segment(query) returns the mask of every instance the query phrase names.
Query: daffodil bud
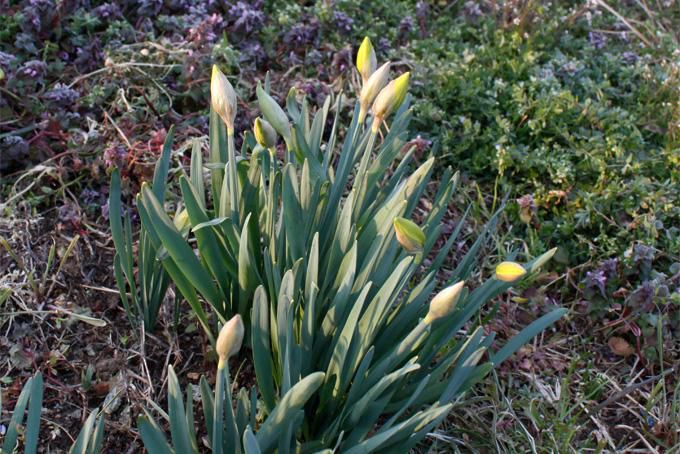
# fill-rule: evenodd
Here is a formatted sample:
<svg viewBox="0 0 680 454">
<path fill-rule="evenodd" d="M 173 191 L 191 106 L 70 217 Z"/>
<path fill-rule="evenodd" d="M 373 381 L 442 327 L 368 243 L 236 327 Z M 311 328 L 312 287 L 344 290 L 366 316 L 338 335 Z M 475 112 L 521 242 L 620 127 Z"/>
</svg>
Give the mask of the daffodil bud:
<svg viewBox="0 0 680 454">
<path fill-rule="evenodd" d="M 224 324 L 220 331 L 216 344 L 216 352 L 219 358 L 218 367 L 220 369 L 224 368 L 229 357 L 233 356 L 240 350 L 244 335 L 244 326 L 240 315 L 237 314 Z"/>
<path fill-rule="evenodd" d="M 274 129 L 282 136 L 287 143 L 290 143 L 292 134 L 289 120 L 287 115 L 274 99 L 268 94 L 264 90 L 258 82 L 256 92 L 261 112 Z"/>
<path fill-rule="evenodd" d="M 375 51 L 369 38 L 365 37 L 357 53 L 356 66 L 362 78 L 362 82 L 365 84 L 366 82 L 376 69 L 377 65 L 377 60 Z"/>
<path fill-rule="evenodd" d="M 178 231 L 182 232 L 181 231 L 190 223 L 188 213 L 186 209 L 182 209 L 182 210 L 178 212 L 173 220 L 173 222 Z"/>
<path fill-rule="evenodd" d="M 426 238 L 424 233 L 417 224 L 410 220 L 400 217 L 396 217 L 393 222 L 395 232 L 397 240 L 402 247 L 408 252 L 414 254 L 422 251 Z"/>
<path fill-rule="evenodd" d="M 539 268 L 552 259 L 556 252 L 558 248 L 553 248 L 540 256 L 536 259 L 534 261 L 531 266 L 530 271 L 533 272 L 537 271 Z"/>
<path fill-rule="evenodd" d="M 424 320 L 425 323 L 431 323 L 436 320 L 445 317 L 453 312 L 459 299 L 464 287 L 464 282 L 461 281 L 442 290 L 434 297 L 430 303 L 428 312 Z"/>
<path fill-rule="evenodd" d="M 496 266 L 495 273 L 496 279 L 504 282 L 511 283 L 516 281 L 523 277 L 527 272 L 525 268 L 521 265 L 515 262 L 506 261 L 501 263 Z"/>
<path fill-rule="evenodd" d="M 381 122 L 392 112 L 397 109 L 403 102 L 406 96 L 408 89 L 410 73 L 406 72 L 397 78 L 391 81 L 380 91 L 376 97 L 372 107 L 372 111 L 374 116 L 374 121 L 372 127 L 373 132 L 377 132 Z"/>
<path fill-rule="evenodd" d="M 364 83 L 360 93 L 360 107 L 359 122 L 363 123 L 364 120 L 369 107 L 378 94 L 388 82 L 389 76 L 390 62 L 388 62 L 383 65 L 371 75 L 367 82 Z"/>
<path fill-rule="evenodd" d="M 216 65 L 213 65 L 211 80 L 211 102 L 213 110 L 222 118 L 226 125 L 228 134 L 233 135 L 237 104 L 236 94 L 231 84 L 223 73 L 219 69 Z"/>
<path fill-rule="evenodd" d="M 255 138 L 258 143 L 263 147 L 268 149 L 275 148 L 277 139 L 277 134 L 273 127 L 265 120 L 259 117 L 255 120 L 253 129 Z"/>
</svg>

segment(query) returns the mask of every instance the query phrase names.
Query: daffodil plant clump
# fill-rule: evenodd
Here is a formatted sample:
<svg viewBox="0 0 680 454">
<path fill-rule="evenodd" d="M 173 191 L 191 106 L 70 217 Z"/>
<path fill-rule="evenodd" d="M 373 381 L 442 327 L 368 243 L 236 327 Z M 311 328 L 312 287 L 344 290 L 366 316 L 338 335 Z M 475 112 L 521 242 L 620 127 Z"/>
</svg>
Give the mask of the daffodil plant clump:
<svg viewBox="0 0 680 454">
<path fill-rule="evenodd" d="M 198 143 L 194 148 L 189 173 L 180 177 L 181 201 L 175 213 L 168 212 L 164 203 L 173 136 L 169 134 L 152 184 L 144 184 L 137 199 L 141 228 L 138 252 L 133 256 L 131 222 L 111 216 L 117 252 L 115 270 L 123 301 L 131 320 L 142 320 L 151 329 L 168 284 L 172 283 L 191 308 L 220 359 L 214 391 L 204 377 L 199 384 L 205 428 L 195 427 L 191 388 L 184 398 L 174 371 L 169 370 L 168 403 L 169 439 L 150 411 L 139 419 L 139 430 L 149 452 L 197 452 L 205 446 L 219 453 L 294 452 L 407 452 L 440 423 L 461 395 L 526 342 L 565 313 L 558 309 L 536 320 L 500 349 L 491 348 L 495 336 L 486 332 L 476 316 L 482 306 L 549 260 L 552 250 L 528 263 L 500 263 L 494 275 L 472 291 L 465 283 L 495 222 L 495 217 L 460 260 L 447 283 L 438 281 L 438 272 L 460 235 L 464 219 L 439 249 L 434 248 L 442 232 L 442 219 L 460 180 L 457 173 L 444 169 L 426 215 L 415 220 L 414 209 L 427 190 L 435 163 L 434 157 L 416 165 L 409 141 L 410 100 L 408 94 L 409 72 L 390 80 L 390 63 L 379 66 L 371 42 L 366 38 L 357 53 L 357 68 L 362 83 L 349 125 L 342 124 L 341 112 L 352 107 L 345 95 L 329 96 L 321 106 L 311 106 L 292 89 L 285 98 L 285 109 L 271 96 L 267 80 L 256 88 L 261 114 L 237 151 L 233 134 L 238 98 L 227 77 L 215 66 L 211 82 L 210 153 L 205 163 Z M 232 396 L 228 358 L 247 346 L 258 381 L 252 389 L 240 389 Z M 111 209 L 120 208 L 119 175 L 113 172 Z"/>
</svg>

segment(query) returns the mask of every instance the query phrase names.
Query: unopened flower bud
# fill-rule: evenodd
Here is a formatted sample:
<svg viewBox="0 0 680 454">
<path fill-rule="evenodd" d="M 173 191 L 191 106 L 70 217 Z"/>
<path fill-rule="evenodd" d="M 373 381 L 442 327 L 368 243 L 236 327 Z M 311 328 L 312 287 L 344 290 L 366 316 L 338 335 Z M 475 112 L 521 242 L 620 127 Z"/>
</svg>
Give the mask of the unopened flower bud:
<svg viewBox="0 0 680 454">
<path fill-rule="evenodd" d="M 424 320 L 425 323 L 431 323 L 436 320 L 447 316 L 453 312 L 459 299 L 464 287 L 464 282 L 461 281 L 442 290 L 434 297 L 430 303 L 428 312 Z"/>
<path fill-rule="evenodd" d="M 220 369 L 224 368 L 228 359 L 239 351 L 241 347 L 244 335 L 244 326 L 240 315 L 237 314 L 224 324 L 220 331 L 216 344 L 216 352 L 219 358 L 218 367 Z"/>
<path fill-rule="evenodd" d="M 496 279 L 504 282 L 511 283 L 516 281 L 523 277 L 527 272 L 525 268 L 521 265 L 515 262 L 506 261 L 501 263 L 496 266 L 495 273 Z"/>
<path fill-rule="evenodd" d="M 221 117 L 225 124 L 229 135 L 233 135 L 237 104 L 236 94 L 231 84 L 223 73 L 219 69 L 216 65 L 213 65 L 211 81 L 211 102 L 213 110 Z"/>
<path fill-rule="evenodd" d="M 388 62 L 383 65 L 371 75 L 367 82 L 364 83 L 360 93 L 360 109 L 359 122 L 362 123 L 370 106 L 380 91 L 384 88 L 388 81 L 389 75 L 390 63 Z"/>
<path fill-rule="evenodd" d="M 270 149 L 275 147 L 277 139 L 277 134 L 273 127 L 265 120 L 259 117 L 255 119 L 253 130 L 255 138 L 258 144 L 265 148 Z"/>
<path fill-rule="evenodd" d="M 178 212 L 173 220 L 173 222 L 178 231 L 182 232 L 181 231 L 190 223 L 188 213 L 186 209 L 183 209 L 179 212 Z"/>
<path fill-rule="evenodd" d="M 397 78 L 389 82 L 377 95 L 372 107 L 372 111 L 375 118 L 373 123 L 372 130 L 376 133 L 384 117 L 385 118 L 392 112 L 399 108 L 405 99 L 409 83 L 410 73 L 406 72 Z"/>
<path fill-rule="evenodd" d="M 377 65 L 377 60 L 375 51 L 369 38 L 365 37 L 357 53 L 356 66 L 362 78 L 364 85 L 376 69 Z"/>
<path fill-rule="evenodd" d="M 530 271 L 533 272 L 537 271 L 539 268 L 552 259 L 556 252 L 558 248 L 553 248 L 540 256 L 536 259 L 534 261 L 531 265 Z"/>
<path fill-rule="evenodd" d="M 395 232 L 397 240 L 402 247 L 408 252 L 413 254 L 422 252 L 426 237 L 424 233 L 419 226 L 412 221 L 401 217 L 396 217 L 393 222 Z"/>
<path fill-rule="evenodd" d="M 291 140 L 292 134 L 289 120 L 287 115 L 275 100 L 269 94 L 268 95 L 258 82 L 256 92 L 260 109 L 265 118 L 271 125 L 284 139 L 288 144 Z"/>
</svg>

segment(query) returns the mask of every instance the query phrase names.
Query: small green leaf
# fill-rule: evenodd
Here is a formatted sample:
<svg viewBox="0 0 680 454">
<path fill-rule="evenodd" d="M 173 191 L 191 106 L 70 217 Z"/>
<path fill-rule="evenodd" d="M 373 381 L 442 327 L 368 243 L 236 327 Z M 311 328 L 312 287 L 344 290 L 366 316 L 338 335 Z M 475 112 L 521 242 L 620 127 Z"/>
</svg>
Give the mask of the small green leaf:
<svg viewBox="0 0 680 454">
<path fill-rule="evenodd" d="M 243 443 L 245 451 L 245 454 L 260 454 L 261 452 L 259 445 L 255 436 L 252 431 L 251 427 L 247 426 L 246 430 L 244 431 L 243 438 Z"/>
<path fill-rule="evenodd" d="M 170 446 L 162 430 L 145 410 L 146 416 L 140 416 L 137 421 L 141 437 L 145 447 L 149 454 L 171 454 L 175 452 Z"/>
<path fill-rule="evenodd" d="M 168 369 L 168 401 L 170 429 L 172 442 L 177 452 L 182 453 L 190 453 L 195 452 L 192 446 L 189 431 L 187 425 L 187 419 L 183 402 L 183 395 L 176 375 L 171 365 Z"/>
<path fill-rule="evenodd" d="M 283 396 L 272 412 L 262 425 L 256 436 L 258 442 L 262 451 L 268 451 L 274 446 L 278 438 L 278 436 L 288 423 L 293 415 L 297 413 L 320 387 L 323 382 L 325 375 L 323 372 L 316 372 L 304 378 L 297 383 Z"/>
</svg>

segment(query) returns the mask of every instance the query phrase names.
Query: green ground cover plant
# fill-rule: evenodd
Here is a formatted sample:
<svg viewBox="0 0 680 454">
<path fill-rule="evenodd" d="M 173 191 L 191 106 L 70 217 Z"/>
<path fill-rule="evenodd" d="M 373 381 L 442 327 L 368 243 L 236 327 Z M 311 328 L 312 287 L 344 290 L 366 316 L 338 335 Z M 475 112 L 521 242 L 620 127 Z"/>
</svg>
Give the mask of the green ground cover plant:
<svg viewBox="0 0 680 454">
<path fill-rule="evenodd" d="M 423 82 L 416 93 L 430 101 L 418 106 L 419 129 L 442 137 L 443 159 L 463 163 L 489 200 L 480 205 L 493 206 L 498 198 L 509 193 L 516 203 L 510 205 L 508 222 L 528 250 L 558 247 L 552 267 L 566 284 L 554 289 L 554 280 L 541 289 L 524 289 L 530 302 L 544 299 L 549 286 L 583 316 L 581 323 L 603 336 L 613 356 L 638 359 L 651 374 L 677 365 L 680 316 L 678 309 L 680 248 L 678 230 L 680 223 L 678 158 L 680 154 L 678 130 L 679 106 L 677 50 L 677 4 L 656 11 L 620 3 L 599 10 L 507 2 L 502 9 L 462 6 L 459 16 L 439 15 L 430 23 L 442 31 L 410 44 L 414 63 L 423 69 Z M 606 372 L 592 375 L 593 356 L 586 349 L 579 355 L 571 353 L 570 380 L 553 390 L 542 381 L 528 395 L 554 402 L 555 417 L 545 426 L 541 421 L 541 412 L 552 411 L 549 404 L 536 413 L 527 413 L 530 424 L 562 433 L 566 436 L 541 442 L 562 451 L 578 440 L 581 446 L 620 448 L 605 438 L 588 444 L 578 433 L 584 415 L 568 405 L 578 397 L 586 400 L 596 397 L 611 379 Z M 667 390 L 664 375 L 658 375 L 663 410 L 648 418 L 659 423 L 643 426 L 653 441 L 666 450 L 677 445 L 677 388 Z M 597 341 L 593 331 L 579 337 L 585 345 Z M 496 402 L 498 412 L 523 408 Z M 512 436 L 507 439 L 507 450 L 517 445 Z M 573 388 L 565 395 L 564 386 Z"/>
<path fill-rule="evenodd" d="M 677 199 L 679 138 L 677 126 L 679 69 L 669 60 L 655 61 L 655 54 L 627 51 L 614 40 L 574 27 L 564 32 L 554 11 L 551 20 L 529 28 L 523 37 L 521 29 L 498 30 L 492 18 L 481 18 L 474 24 L 441 20 L 453 36 L 453 46 L 431 39 L 418 42 L 412 49 L 419 59 L 436 58 L 442 64 L 431 67 L 421 96 L 432 100 L 420 109 L 420 122 L 438 126 L 433 132 L 441 134 L 443 158 L 461 164 L 478 181 L 499 194 L 510 191 L 518 200 L 513 218 L 526 225 L 529 248 L 559 245 L 558 263 L 574 266 L 596 259 L 618 256 L 638 242 L 677 257 L 679 216 Z"/>
</svg>

